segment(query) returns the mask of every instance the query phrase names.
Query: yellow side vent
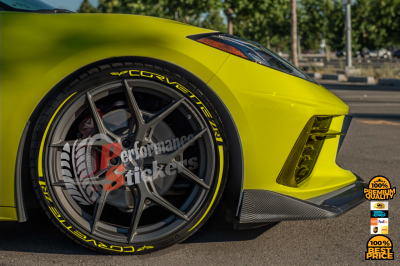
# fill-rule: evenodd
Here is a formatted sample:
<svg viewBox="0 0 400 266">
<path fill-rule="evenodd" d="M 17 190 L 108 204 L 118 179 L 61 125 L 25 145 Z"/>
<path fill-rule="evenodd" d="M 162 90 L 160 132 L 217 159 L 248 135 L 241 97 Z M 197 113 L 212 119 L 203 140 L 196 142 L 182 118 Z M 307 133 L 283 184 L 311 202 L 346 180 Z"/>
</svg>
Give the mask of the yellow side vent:
<svg viewBox="0 0 400 266">
<path fill-rule="evenodd" d="M 332 120 L 332 116 L 313 116 L 307 123 L 301 133 L 283 167 L 276 181 L 280 184 L 291 187 L 298 187 L 299 184 L 309 177 L 314 167 L 325 140 L 325 139 L 335 137 L 339 135 L 343 135 L 341 132 L 329 130 L 330 125 Z"/>
</svg>

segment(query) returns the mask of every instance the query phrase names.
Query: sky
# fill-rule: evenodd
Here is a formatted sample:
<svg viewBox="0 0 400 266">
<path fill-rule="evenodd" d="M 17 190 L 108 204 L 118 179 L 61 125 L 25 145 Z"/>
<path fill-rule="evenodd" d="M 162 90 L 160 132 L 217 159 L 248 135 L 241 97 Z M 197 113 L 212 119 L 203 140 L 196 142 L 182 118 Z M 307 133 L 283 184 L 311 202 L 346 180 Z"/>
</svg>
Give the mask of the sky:
<svg viewBox="0 0 400 266">
<path fill-rule="evenodd" d="M 47 3 L 56 8 L 62 8 L 67 9 L 71 11 L 76 11 L 80 6 L 83 1 L 84 0 L 42 0 L 42 1 Z M 97 7 L 98 1 L 99 0 L 89 0 L 93 6 Z"/>
</svg>

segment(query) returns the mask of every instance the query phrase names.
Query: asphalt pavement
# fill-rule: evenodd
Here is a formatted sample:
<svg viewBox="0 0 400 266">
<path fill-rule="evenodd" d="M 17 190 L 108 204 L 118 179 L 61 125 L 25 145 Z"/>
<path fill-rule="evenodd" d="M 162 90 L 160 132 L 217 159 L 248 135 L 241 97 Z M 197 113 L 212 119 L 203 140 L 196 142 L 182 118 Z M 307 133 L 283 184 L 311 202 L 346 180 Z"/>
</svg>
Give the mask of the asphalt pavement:
<svg viewBox="0 0 400 266">
<path fill-rule="evenodd" d="M 363 117 L 369 117 L 373 116 L 378 117 L 400 117 L 400 87 L 391 86 L 369 85 L 360 83 L 356 83 L 332 81 L 321 81 L 323 86 L 324 86 L 348 104 L 350 108 L 349 113 L 354 116 Z"/>
<path fill-rule="evenodd" d="M 140 256 L 108 256 L 89 250 L 78 245 L 57 230 L 41 210 L 30 211 L 30 221 L 25 223 L 7 222 L 0 222 L 0 265 L 268 265 L 341 265 L 382 264 L 382 262 L 364 261 L 367 242 L 370 236 L 369 202 L 365 202 L 357 208 L 336 219 L 316 221 L 303 221 L 283 222 L 259 228 L 240 231 L 233 231 L 223 217 L 223 205 L 219 206 L 208 222 L 194 235 L 183 243 L 162 251 Z M 336 86 L 330 87 L 326 86 L 350 105 L 350 112 L 355 116 L 337 159 L 339 165 L 356 173 L 368 182 L 375 175 L 383 175 L 389 178 L 393 186 L 400 187 L 400 90 L 380 90 Z M 394 260 L 384 264 L 399 265 L 400 255 L 400 195 L 396 195 L 389 203 L 390 218 L 389 227 L 389 236 L 394 244 Z"/>
</svg>

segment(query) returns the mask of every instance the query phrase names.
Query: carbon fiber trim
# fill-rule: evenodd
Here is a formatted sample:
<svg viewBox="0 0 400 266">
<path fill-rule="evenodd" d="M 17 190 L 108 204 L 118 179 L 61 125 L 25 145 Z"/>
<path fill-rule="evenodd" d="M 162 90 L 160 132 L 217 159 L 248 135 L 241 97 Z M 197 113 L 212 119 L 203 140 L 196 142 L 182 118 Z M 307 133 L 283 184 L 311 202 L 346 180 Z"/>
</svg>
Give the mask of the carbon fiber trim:
<svg viewBox="0 0 400 266">
<path fill-rule="evenodd" d="M 239 223 L 262 223 L 297 220 L 314 220 L 334 218 L 355 207 L 366 200 L 362 193 L 365 183 L 358 181 L 353 184 L 345 191 L 331 198 L 326 198 L 321 205 L 313 204 L 315 203 L 300 200 L 296 198 L 265 190 L 244 190 L 241 212 L 239 216 Z"/>
<path fill-rule="evenodd" d="M 249 223 L 272 222 L 296 220 L 309 220 L 331 218 L 335 217 L 341 213 L 340 209 L 338 209 L 334 212 L 322 209 L 312 204 L 308 204 L 297 199 L 270 191 L 262 190 L 244 190 L 244 194 L 241 214 L 240 215 L 240 223 Z"/>
<path fill-rule="evenodd" d="M 340 136 L 337 152 L 338 154 L 340 150 L 344 140 L 347 134 L 349 128 L 352 121 L 353 116 L 347 115 L 346 115 L 344 119 L 341 131 L 344 135 Z"/>
</svg>

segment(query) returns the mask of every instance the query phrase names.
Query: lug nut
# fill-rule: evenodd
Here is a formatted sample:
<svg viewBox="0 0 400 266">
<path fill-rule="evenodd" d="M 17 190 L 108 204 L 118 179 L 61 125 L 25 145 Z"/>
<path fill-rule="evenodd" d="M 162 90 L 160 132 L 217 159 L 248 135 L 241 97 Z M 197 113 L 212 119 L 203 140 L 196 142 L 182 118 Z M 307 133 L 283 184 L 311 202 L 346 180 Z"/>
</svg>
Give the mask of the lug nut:
<svg viewBox="0 0 400 266">
<path fill-rule="evenodd" d="M 117 165 L 118 163 L 118 159 L 116 158 L 114 158 L 110 160 L 110 163 L 113 165 Z"/>
<path fill-rule="evenodd" d="M 126 139 L 124 141 L 123 139 L 122 145 L 126 148 L 128 148 L 130 145 L 130 141 Z"/>
</svg>

